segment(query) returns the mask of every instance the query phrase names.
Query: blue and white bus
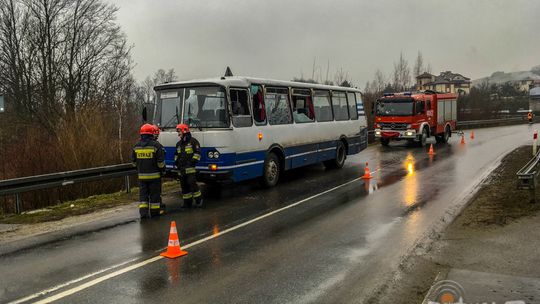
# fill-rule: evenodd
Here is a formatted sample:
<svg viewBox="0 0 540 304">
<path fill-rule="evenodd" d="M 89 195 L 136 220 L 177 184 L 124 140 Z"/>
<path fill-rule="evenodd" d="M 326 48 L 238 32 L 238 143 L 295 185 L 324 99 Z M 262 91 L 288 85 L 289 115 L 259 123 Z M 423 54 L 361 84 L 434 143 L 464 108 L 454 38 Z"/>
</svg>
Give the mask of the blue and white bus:
<svg viewBox="0 0 540 304">
<path fill-rule="evenodd" d="M 168 171 L 174 171 L 173 156 L 178 137 L 175 128 L 178 123 L 188 124 L 194 137 L 200 142 L 202 157 L 196 167 L 199 180 L 206 182 L 242 181 L 259 177 L 265 186 L 274 186 L 283 171 L 320 162 L 330 168 L 342 168 L 347 155 L 357 154 L 367 147 L 367 128 L 360 91 L 352 88 L 232 76 L 212 79 L 186 81 L 162 84 L 155 87 L 157 100 L 152 121 L 161 128 L 160 141 L 166 148 L 166 164 Z"/>
</svg>

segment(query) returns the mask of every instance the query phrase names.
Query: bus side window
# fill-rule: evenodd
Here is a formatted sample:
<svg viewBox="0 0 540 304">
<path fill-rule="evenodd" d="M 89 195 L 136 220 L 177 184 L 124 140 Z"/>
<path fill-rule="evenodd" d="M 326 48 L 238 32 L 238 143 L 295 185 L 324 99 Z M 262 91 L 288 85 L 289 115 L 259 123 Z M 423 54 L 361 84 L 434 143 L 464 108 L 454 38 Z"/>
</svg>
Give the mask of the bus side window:
<svg viewBox="0 0 540 304">
<path fill-rule="evenodd" d="M 347 104 L 347 100 L 345 92 L 333 91 L 332 92 L 332 103 L 333 107 L 334 115 L 336 121 L 349 120 L 349 116 Z"/>
<path fill-rule="evenodd" d="M 314 103 L 315 115 L 318 122 L 333 121 L 333 114 L 330 99 L 329 91 L 317 90 L 314 93 Z"/>
<path fill-rule="evenodd" d="M 359 93 L 349 93 L 351 94 L 355 97 L 356 101 L 356 103 L 353 103 L 349 102 L 349 104 L 351 111 L 349 112 L 353 113 L 355 108 L 356 109 L 356 113 L 357 115 L 353 117 L 351 114 L 351 119 L 358 119 L 358 116 L 365 116 L 365 111 L 363 103 L 361 94 Z M 354 105 L 354 109 L 353 108 Z"/>
<path fill-rule="evenodd" d="M 266 88 L 265 98 L 264 103 L 265 101 L 266 112 L 268 116 L 268 121 L 270 125 L 276 125 L 287 124 L 292 123 L 291 112 L 290 113 L 289 101 L 288 88 Z"/>
<path fill-rule="evenodd" d="M 313 122 L 315 119 L 314 109 L 312 100 L 311 95 L 311 91 L 308 89 L 293 89 L 292 102 L 293 115 L 295 123 Z"/>
<path fill-rule="evenodd" d="M 249 109 L 248 101 L 248 97 L 247 90 L 243 89 L 230 89 L 231 106 L 233 118 L 233 127 L 250 127 L 252 124 L 252 120 Z"/>
<path fill-rule="evenodd" d="M 251 85 L 251 91 L 253 110 L 253 117 L 255 121 L 255 125 L 266 125 L 266 114 L 263 96 L 263 91 L 262 86 L 258 85 Z"/>
<path fill-rule="evenodd" d="M 353 120 L 358 119 L 358 111 L 356 103 L 355 94 L 352 92 L 347 92 L 347 103 L 349 108 L 349 112 L 350 118 L 351 119 Z"/>
</svg>

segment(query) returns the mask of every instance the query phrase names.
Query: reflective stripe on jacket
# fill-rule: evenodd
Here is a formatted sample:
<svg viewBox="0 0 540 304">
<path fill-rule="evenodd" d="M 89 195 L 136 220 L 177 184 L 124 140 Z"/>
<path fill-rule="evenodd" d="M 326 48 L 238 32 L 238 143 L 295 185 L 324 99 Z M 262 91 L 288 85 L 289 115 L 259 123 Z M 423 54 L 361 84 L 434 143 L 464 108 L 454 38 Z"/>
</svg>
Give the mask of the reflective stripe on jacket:
<svg viewBox="0 0 540 304">
<path fill-rule="evenodd" d="M 139 141 L 133 148 L 132 155 L 132 161 L 137 168 L 138 172 L 138 177 L 142 180 L 157 179 L 161 177 L 161 173 L 165 168 L 165 152 L 163 146 L 158 142 L 152 139 Z"/>
<path fill-rule="evenodd" d="M 191 137 L 189 141 L 184 142 L 180 141 L 177 143 L 174 158 L 175 162 L 175 166 L 179 169 L 181 174 L 189 174 L 196 173 L 195 165 L 199 161 L 201 157 L 200 150 L 200 144 L 195 138 Z"/>
</svg>

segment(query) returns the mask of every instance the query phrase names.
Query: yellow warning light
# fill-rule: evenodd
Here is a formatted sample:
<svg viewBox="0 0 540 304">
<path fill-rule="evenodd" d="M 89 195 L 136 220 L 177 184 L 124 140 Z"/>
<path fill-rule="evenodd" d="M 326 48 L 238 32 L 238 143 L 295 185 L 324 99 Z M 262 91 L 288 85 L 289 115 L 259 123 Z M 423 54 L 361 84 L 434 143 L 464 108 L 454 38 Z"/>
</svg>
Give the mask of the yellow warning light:
<svg viewBox="0 0 540 304">
<path fill-rule="evenodd" d="M 218 165 L 216 164 L 211 164 L 209 167 L 210 170 L 212 171 L 216 171 L 218 169 Z"/>
<path fill-rule="evenodd" d="M 409 162 L 407 165 L 408 176 L 409 175 L 413 175 L 414 173 L 414 167 L 412 162 Z"/>
<path fill-rule="evenodd" d="M 261 141 L 263 139 L 263 135 L 261 131 L 260 133 L 259 131 L 258 136 L 259 141 Z"/>
</svg>

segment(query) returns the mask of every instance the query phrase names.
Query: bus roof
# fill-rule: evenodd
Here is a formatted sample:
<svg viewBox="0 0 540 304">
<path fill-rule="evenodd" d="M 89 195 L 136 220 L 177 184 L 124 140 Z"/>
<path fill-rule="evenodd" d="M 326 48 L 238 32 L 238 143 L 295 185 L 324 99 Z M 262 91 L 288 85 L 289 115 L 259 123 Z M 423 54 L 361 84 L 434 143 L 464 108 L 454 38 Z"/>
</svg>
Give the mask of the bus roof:
<svg viewBox="0 0 540 304">
<path fill-rule="evenodd" d="M 199 79 L 161 84 L 154 87 L 154 90 L 159 90 L 170 89 L 178 87 L 184 87 L 190 85 L 219 85 L 227 87 L 247 87 L 252 84 L 262 84 L 270 86 L 292 87 L 299 88 L 309 88 L 316 89 L 335 90 L 357 92 L 361 93 L 361 91 L 355 88 L 325 85 L 290 81 L 286 81 L 267 79 L 239 76 L 230 76 L 232 77 L 227 77 L 203 79 Z"/>
</svg>

